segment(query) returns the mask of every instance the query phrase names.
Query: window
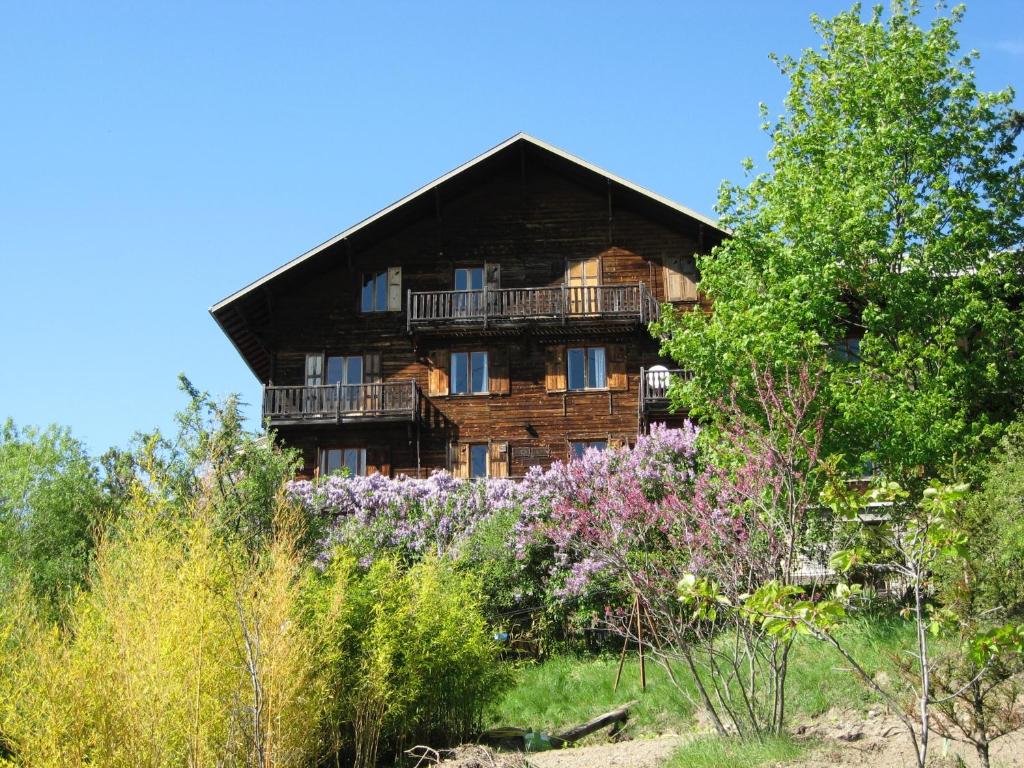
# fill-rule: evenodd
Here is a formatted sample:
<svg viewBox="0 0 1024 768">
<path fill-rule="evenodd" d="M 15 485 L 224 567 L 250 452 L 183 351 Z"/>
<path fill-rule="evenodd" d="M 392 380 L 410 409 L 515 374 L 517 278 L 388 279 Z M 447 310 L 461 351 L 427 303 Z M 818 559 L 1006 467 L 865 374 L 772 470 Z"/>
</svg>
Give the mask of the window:
<svg viewBox="0 0 1024 768">
<path fill-rule="evenodd" d="M 588 449 L 603 451 L 607 449 L 608 445 L 607 441 L 603 440 L 594 440 L 590 441 L 572 441 L 570 444 L 570 459 L 582 459 Z"/>
<path fill-rule="evenodd" d="M 470 459 L 469 476 L 472 478 L 482 478 L 488 476 L 488 445 L 485 443 L 481 444 L 470 444 Z"/>
<path fill-rule="evenodd" d="M 374 272 L 363 273 L 360 306 L 362 312 L 382 312 L 389 311 L 400 312 L 402 308 L 402 272 L 401 267 L 389 267 L 388 269 Z"/>
<path fill-rule="evenodd" d="M 834 346 L 832 352 L 833 359 L 843 362 L 860 362 L 860 347 L 861 339 L 854 337 L 848 337 L 837 342 Z"/>
<path fill-rule="evenodd" d="M 456 352 L 451 354 L 451 369 L 450 394 L 482 394 L 488 392 L 488 353 L 484 351 L 475 351 L 471 352 Z"/>
<path fill-rule="evenodd" d="M 574 347 L 567 350 L 567 374 L 569 390 L 603 389 L 607 388 L 607 376 L 604 347 Z"/>
<path fill-rule="evenodd" d="M 326 368 L 326 384 L 331 385 L 340 385 L 340 409 L 347 411 L 360 410 L 363 378 L 363 356 L 328 356 Z M 328 400 L 333 404 L 335 396 L 335 392 L 328 392 Z"/>
<path fill-rule="evenodd" d="M 456 268 L 454 275 L 455 294 L 453 298 L 453 313 L 455 317 L 473 318 L 482 314 L 483 306 L 484 267 Z"/>
<path fill-rule="evenodd" d="M 470 268 L 459 268 L 455 270 L 455 291 L 461 291 L 482 290 L 484 285 L 484 271 L 483 267 L 472 267 Z"/>
<path fill-rule="evenodd" d="M 330 475 L 346 469 L 348 476 L 366 476 L 366 448 L 332 448 L 330 449 L 322 449 L 320 453 L 320 470 L 322 475 Z"/>
<path fill-rule="evenodd" d="M 504 441 L 493 441 L 487 442 L 475 443 L 452 443 L 449 447 L 450 466 L 453 477 L 460 478 L 508 477 L 509 463 L 508 443 Z"/>
</svg>

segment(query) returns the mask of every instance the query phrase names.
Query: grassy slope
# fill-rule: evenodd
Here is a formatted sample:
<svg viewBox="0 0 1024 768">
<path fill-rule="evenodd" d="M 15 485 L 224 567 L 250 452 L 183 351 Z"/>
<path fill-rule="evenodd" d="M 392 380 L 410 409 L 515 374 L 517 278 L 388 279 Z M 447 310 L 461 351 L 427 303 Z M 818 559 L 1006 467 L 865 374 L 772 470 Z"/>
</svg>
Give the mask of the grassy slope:
<svg viewBox="0 0 1024 768">
<path fill-rule="evenodd" d="M 565 656 L 520 668 L 515 687 L 504 696 L 490 716 L 492 724 L 535 728 L 552 731 L 576 724 L 633 699 L 639 702 L 631 714 L 629 731 L 636 736 L 693 730 L 694 706 L 671 685 L 663 668 L 648 662 L 648 689 L 642 692 L 639 685 L 639 668 L 635 653 L 629 656 L 618 692 L 611 691 L 618 662 L 617 657 L 580 658 Z M 867 707 L 875 701 L 834 650 L 813 640 L 801 639 L 794 649 L 788 683 L 788 707 L 791 716 L 814 716 L 834 707 Z M 684 748 L 675 764 L 688 766 L 751 765 L 795 758 L 801 747 L 785 739 L 765 745 L 729 744 L 710 738 L 700 739 Z M 842 640 L 868 670 L 892 671 L 892 656 L 911 639 L 897 621 L 851 624 L 842 635 Z M 685 670 L 677 669 L 677 678 L 692 692 Z M 742 750 L 734 755 L 729 750 Z"/>
</svg>

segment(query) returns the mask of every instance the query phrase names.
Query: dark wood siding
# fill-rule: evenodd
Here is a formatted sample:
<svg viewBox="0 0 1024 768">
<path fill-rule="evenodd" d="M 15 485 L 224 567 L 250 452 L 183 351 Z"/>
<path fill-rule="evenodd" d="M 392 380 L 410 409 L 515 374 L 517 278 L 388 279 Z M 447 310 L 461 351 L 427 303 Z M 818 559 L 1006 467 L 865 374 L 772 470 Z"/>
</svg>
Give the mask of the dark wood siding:
<svg viewBox="0 0 1024 768">
<path fill-rule="evenodd" d="M 662 261 L 666 255 L 690 255 L 713 244 L 698 222 L 673 226 L 617 204 L 615 198 L 580 184 L 540 164 L 510 164 L 452 200 L 438 195 L 433 213 L 422 215 L 389 234 L 335 244 L 325 265 L 268 289 L 272 311 L 261 335 L 271 354 L 274 385 L 302 385 L 306 352 L 350 355 L 378 352 L 383 381 L 414 379 L 423 393 L 425 418 L 421 424 L 351 425 L 318 424 L 280 428 L 279 438 L 303 451 L 306 474 L 314 472 L 318 447 L 386 448 L 387 464 L 394 473 L 447 467 L 452 442 L 507 442 L 508 474 L 518 477 L 532 465 L 567 459 L 569 441 L 581 439 L 634 442 L 638 426 L 639 368 L 659 362 L 657 343 L 643 329 L 577 330 L 550 327 L 502 334 L 436 333 L 426 339 L 406 330 L 406 291 L 451 290 L 456 267 L 497 265 L 502 287 L 561 286 L 567 259 L 599 257 L 601 279 L 604 284 L 644 283 L 659 301 L 664 297 Z M 550 392 L 545 384 L 549 348 L 569 344 L 610 347 L 609 376 L 613 362 L 623 368 L 609 391 Z M 484 348 L 499 356 L 491 366 L 492 392 L 484 395 L 431 395 L 431 354 Z M 402 312 L 359 312 L 362 273 L 383 271 L 391 267 L 402 267 Z"/>
</svg>

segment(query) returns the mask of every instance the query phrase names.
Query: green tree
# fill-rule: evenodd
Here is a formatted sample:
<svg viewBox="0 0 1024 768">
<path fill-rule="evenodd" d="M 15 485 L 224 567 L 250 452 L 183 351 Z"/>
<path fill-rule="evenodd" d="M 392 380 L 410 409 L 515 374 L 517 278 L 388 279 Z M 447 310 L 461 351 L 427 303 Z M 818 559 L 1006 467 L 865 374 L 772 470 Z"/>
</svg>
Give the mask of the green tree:
<svg viewBox="0 0 1024 768">
<path fill-rule="evenodd" d="M 84 582 L 98 533 L 110 510 L 101 488 L 98 469 L 83 447 L 66 429 L 53 426 L 40 430 L 32 428 L 18 429 L 11 420 L 0 426 L 0 591 L 20 578 L 26 579 L 34 595 L 55 608 L 67 593 Z"/>
<path fill-rule="evenodd" d="M 177 431 L 170 438 L 159 431 L 137 434 L 130 451 L 110 450 L 102 457 L 105 487 L 112 498 L 123 501 L 137 479 L 165 499 L 172 514 L 189 517 L 197 504 L 211 504 L 217 515 L 218 535 L 240 541 L 251 550 L 256 550 L 272 538 L 274 516 L 284 484 L 293 478 L 299 466 L 298 451 L 278 446 L 273 433 L 246 431 L 236 394 L 219 401 L 194 386 L 184 375 L 179 375 L 179 387 L 188 398 L 187 406 L 176 415 Z M 305 536 L 299 547 L 304 550 L 320 535 L 320 522 L 309 515 L 303 526 Z"/>
<path fill-rule="evenodd" d="M 1024 396 L 1024 356 L 1006 353 L 1024 347 L 1024 327 L 1018 307 L 1024 288 L 1021 258 L 1024 170 L 1014 144 L 1022 126 L 1009 89 L 991 94 L 977 89 L 973 67 L 977 54 L 960 55 L 955 29 L 964 11 L 959 7 L 921 27 L 918 2 L 895 0 L 888 15 L 878 6 L 864 19 L 859 4 L 831 20 L 811 19 L 822 40 L 821 49 L 775 59 L 790 83 L 784 114 L 772 122 L 763 106 L 764 128 L 772 139 L 768 171 L 755 175 L 750 161 L 746 186 L 725 183 L 720 192 L 719 211 L 732 236 L 699 263 L 702 290 L 713 301 L 714 313 L 668 313 L 653 329 L 664 337 L 664 350 L 697 375 L 674 391 L 677 404 L 713 421 L 715 405 L 736 381 L 752 397 L 751 362 L 794 370 L 807 358 L 827 361 L 825 396 L 832 412 L 828 441 L 855 462 L 869 459 L 892 477 L 909 477 L 922 465 L 930 472 L 995 441 Z M 853 337 L 861 342 L 838 356 L 837 345 Z"/>
</svg>

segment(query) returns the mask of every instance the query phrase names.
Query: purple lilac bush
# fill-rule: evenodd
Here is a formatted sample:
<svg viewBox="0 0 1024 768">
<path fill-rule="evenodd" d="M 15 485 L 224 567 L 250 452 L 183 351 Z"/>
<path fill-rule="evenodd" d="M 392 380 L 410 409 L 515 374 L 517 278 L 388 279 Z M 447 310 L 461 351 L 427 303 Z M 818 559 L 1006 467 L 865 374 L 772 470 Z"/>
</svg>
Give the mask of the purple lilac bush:
<svg viewBox="0 0 1024 768">
<path fill-rule="evenodd" d="M 600 560 L 580 555 L 572 549 L 572 526 L 593 524 L 590 514 L 617 516 L 624 531 L 638 520 L 636 512 L 646 502 L 659 502 L 693 487 L 696 428 L 689 424 L 679 430 L 657 425 L 631 449 L 589 450 L 580 460 L 554 463 L 549 469 L 533 468 L 522 480 L 460 480 L 441 470 L 426 479 L 333 476 L 315 481 L 297 481 L 289 484 L 289 495 L 309 509 L 332 519 L 319 546 L 318 562 L 325 565 L 339 545 L 356 552 L 367 566 L 378 552 L 397 552 L 411 561 L 430 553 L 443 557 L 457 557 L 461 546 L 483 521 L 499 513 L 513 513 L 515 520 L 508 547 L 521 562 L 545 558 L 547 574 L 555 580 L 556 595 L 580 594 L 604 565 Z"/>
</svg>

